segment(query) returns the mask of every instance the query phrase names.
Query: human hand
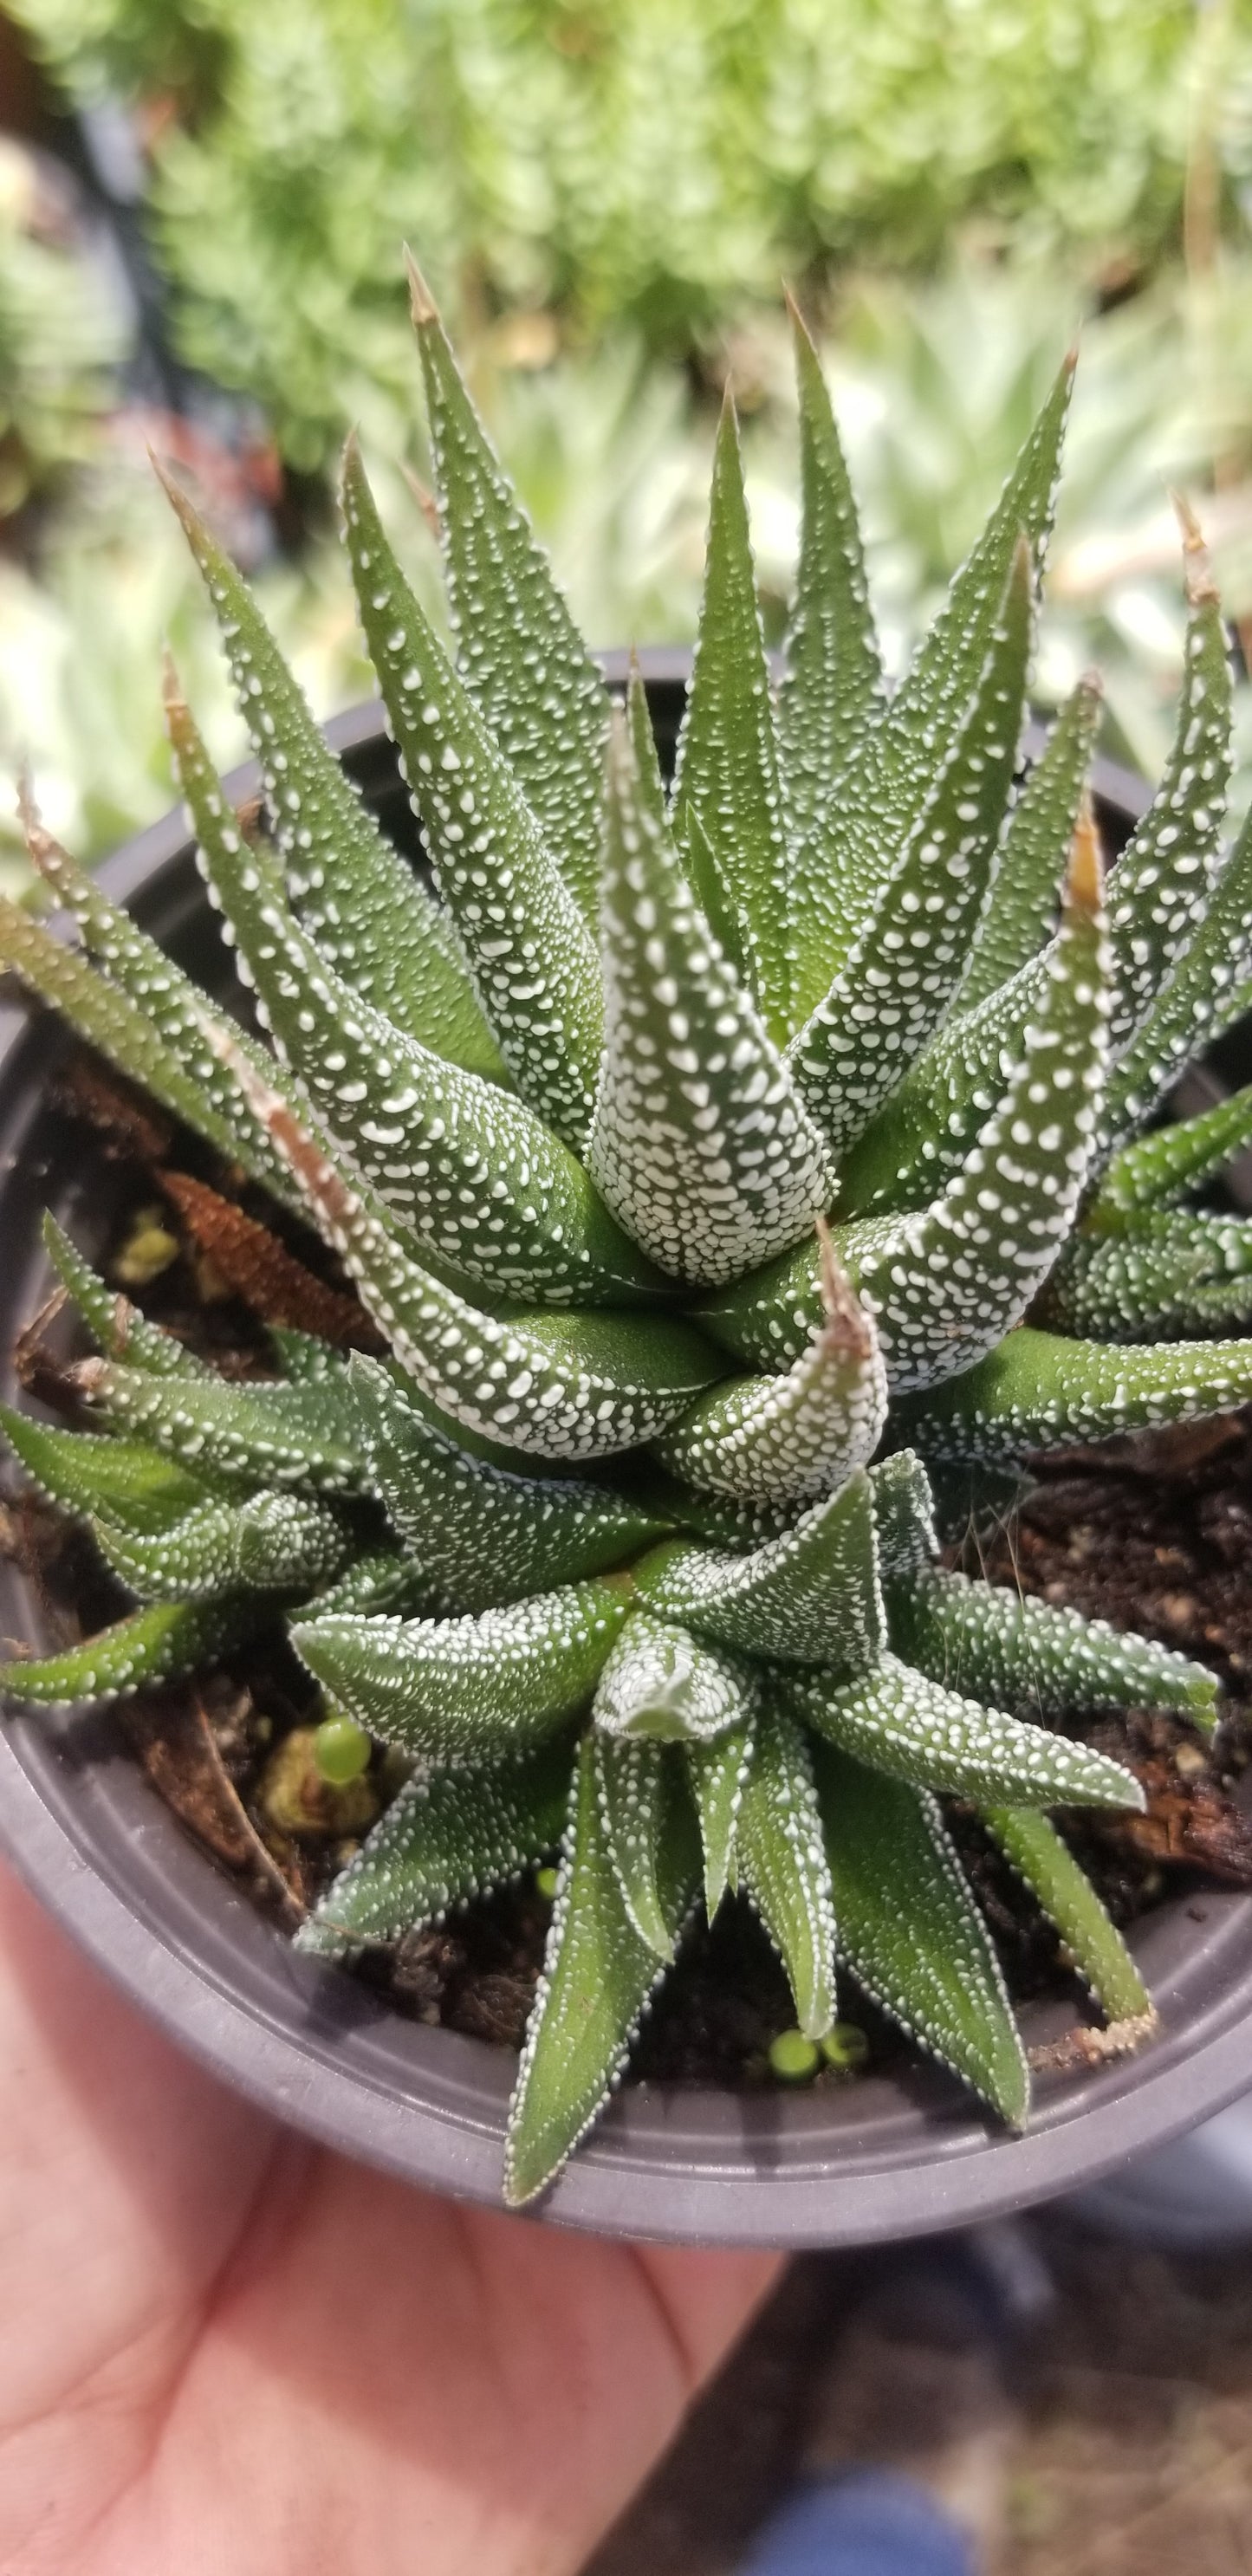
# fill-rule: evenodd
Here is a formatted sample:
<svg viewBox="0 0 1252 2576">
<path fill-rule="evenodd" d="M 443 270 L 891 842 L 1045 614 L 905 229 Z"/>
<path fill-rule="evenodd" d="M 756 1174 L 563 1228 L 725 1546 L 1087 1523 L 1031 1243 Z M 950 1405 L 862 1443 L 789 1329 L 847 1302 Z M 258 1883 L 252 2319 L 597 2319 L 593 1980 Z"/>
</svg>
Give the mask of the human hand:
<svg viewBox="0 0 1252 2576">
<path fill-rule="evenodd" d="M 772 2256 L 636 2247 L 574 2236 L 420 2193 L 307 2143 L 223 2088 L 145 2023 L 73 1949 L 12 1878 L 0 1873 L 0 2561 L 3 2576 L 358 2576 L 551 2576 L 577 2568 L 645 2475 L 776 2270 Z"/>
</svg>

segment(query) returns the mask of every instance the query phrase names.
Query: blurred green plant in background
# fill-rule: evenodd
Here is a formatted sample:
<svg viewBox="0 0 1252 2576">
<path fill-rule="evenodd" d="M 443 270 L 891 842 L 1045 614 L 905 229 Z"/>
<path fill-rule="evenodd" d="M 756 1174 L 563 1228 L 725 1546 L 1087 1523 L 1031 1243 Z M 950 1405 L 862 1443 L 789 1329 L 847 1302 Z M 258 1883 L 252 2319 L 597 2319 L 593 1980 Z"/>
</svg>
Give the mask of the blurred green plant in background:
<svg viewBox="0 0 1252 2576">
<path fill-rule="evenodd" d="M 715 399 L 729 373 L 744 414 L 755 545 L 777 631 L 795 552 L 790 374 L 774 312 L 779 268 L 789 269 L 819 330 L 865 514 L 875 603 L 897 668 L 982 519 L 1067 340 L 1082 326 L 1082 356 L 1035 694 L 1052 704 L 1092 661 L 1106 674 L 1108 749 L 1154 773 L 1179 673 L 1183 625 L 1169 484 L 1182 484 L 1201 510 L 1231 614 L 1252 628 L 1252 0 L 683 0 L 234 0 L 9 0 L 73 99 L 126 105 L 145 158 L 145 221 L 165 276 L 182 356 L 257 403 L 289 467 L 273 559 L 259 565 L 261 594 L 321 713 L 361 693 L 364 671 L 330 524 L 329 475 L 344 425 L 358 420 L 398 544 L 433 607 L 433 549 L 404 473 L 427 469 L 397 244 L 411 235 L 458 321 L 475 391 L 588 633 L 601 642 L 689 640 L 694 630 Z M 171 424 L 134 413 L 134 384 L 115 371 L 131 323 L 112 309 L 90 255 L 31 227 L 17 154 L 7 197 L 0 153 L 0 769 L 29 757 L 51 825 L 94 856 L 169 804 L 168 762 L 151 676 L 161 635 L 172 635 L 225 763 L 241 749 L 177 541 L 141 457 L 143 435 L 164 448 Z M 16 838 L 0 803 L 0 869 L 18 867 Z"/>
<path fill-rule="evenodd" d="M 463 332 L 507 307 L 543 309 L 576 337 L 628 321 L 653 349 L 699 349 L 750 302 L 774 300 L 779 272 L 818 277 L 835 262 L 932 263 L 956 222 L 974 213 L 1106 278 L 1138 274 L 1180 237 L 1192 94 L 1208 84 L 1217 103 L 1216 150 L 1226 192 L 1252 180 L 1252 20 L 1245 6 L 1223 9 L 1198 36 L 1194 0 L 736 0 L 367 0 L 16 0 L 15 10 L 79 96 L 107 90 L 137 102 L 152 144 L 154 215 L 187 357 L 261 400 L 287 457 L 304 469 L 326 463 L 351 417 L 373 426 L 381 403 L 407 406 L 411 368 L 394 245 L 409 236 Z"/>
<path fill-rule="evenodd" d="M 64 209 L 48 166 L 0 136 L 0 520 L 64 477 L 65 471 L 91 453 L 94 432 L 112 397 L 110 372 L 124 351 L 123 321 L 67 232 Z"/>
</svg>

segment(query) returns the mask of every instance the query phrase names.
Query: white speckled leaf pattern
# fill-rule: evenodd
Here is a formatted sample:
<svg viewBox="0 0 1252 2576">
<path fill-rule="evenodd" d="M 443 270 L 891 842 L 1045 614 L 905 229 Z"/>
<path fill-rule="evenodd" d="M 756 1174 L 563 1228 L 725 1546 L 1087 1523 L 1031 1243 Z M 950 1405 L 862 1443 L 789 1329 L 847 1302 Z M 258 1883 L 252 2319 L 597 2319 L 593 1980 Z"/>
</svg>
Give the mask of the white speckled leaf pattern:
<svg viewBox="0 0 1252 2576">
<path fill-rule="evenodd" d="M 1252 1005 L 1252 815 L 1248 816 L 1225 862 L 1201 919 L 1184 945 L 1144 1021 L 1118 1062 L 1108 1089 L 1104 1125 L 1107 1142 L 1115 1144 L 1148 1118 L 1190 1057 L 1219 1036 Z"/>
<path fill-rule="evenodd" d="M 1199 1188 L 1252 1141 L 1252 1087 L 1251 1083 L 1190 1118 L 1157 1128 L 1121 1149 L 1108 1166 L 1089 1211 L 1097 1223 L 1117 1226 L 1140 1212 L 1165 1207 L 1191 1189 Z"/>
<path fill-rule="evenodd" d="M 182 493 L 167 481 L 166 489 L 184 528 L 218 618 L 240 707 L 249 727 L 292 900 L 328 957 L 363 996 L 437 1052 L 486 1074 L 499 1069 L 499 1056 L 450 928 L 405 861 L 384 838 L 319 731 L 243 580 Z"/>
<path fill-rule="evenodd" d="M 614 1738 L 691 1744 L 709 1742 L 746 1721 L 753 1706 L 755 1685 L 751 1667 L 719 1653 L 681 1628 L 636 1607 L 616 1642 L 599 1678 L 592 1713 L 595 1728 Z"/>
<path fill-rule="evenodd" d="M 799 563 L 778 700 L 777 725 L 784 799 L 794 850 L 791 884 L 797 947 L 805 947 L 810 910 L 820 924 L 825 909 L 822 869 L 809 863 L 817 846 L 809 832 L 837 780 L 862 748 L 870 720 L 881 712 L 884 698 L 881 657 L 870 604 L 856 508 L 821 363 L 795 307 L 791 312 L 799 401 L 802 509 Z"/>
<path fill-rule="evenodd" d="M 196 1504 L 177 1525 L 154 1534 L 119 1528 L 99 1514 L 91 1524 L 102 1554 L 123 1583 L 142 1600 L 167 1599 L 210 1602 L 238 1592 L 303 1597 L 334 1581 L 352 1554 L 350 1534 L 331 1508 L 311 1497 L 288 1493 L 259 1493 L 240 1505 L 218 1500 Z"/>
<path fill-rule="evenodd" d="M 924 2048 L 982 2094 L 1014 2127 L 1023 2124 L 1029 2103 L 1029 2074 L 997 1958 L 934 1799 L 817 1742 L 813 1749 L 837 1917 L 839 1955 L 868 1995 Z"/>
<path fill-rule="evenodd" d="M 735 1827 L 735 1846 L 743 1885 L 782 1959 L 792 1989 L 798 2026 L 809 2038 L 820 2038 L 831 2026 L 835 2013 L 835 1909 L 811 1758 L 804 1731 L 784 1707 L 767 1702 L 765 1714 L 756 1732 Z"/>
<path fill-rule="evenodd" d="M 1022 1051 L 1001 1098 L 941 1198 L 922 1211 L 895 1219 L 871 1219 L 840 1230 L 840 1247 L 860 1297 L 874 1319 L 891 1392 L 932 1385 L 976 1363 L 1021 1321 L 1071 1232 L 1091 1167 L 1106 1068 L 1110 970 L 1095 829 L 1089 820 L 1078 827 L 1060 934 L 1048 954 L 1041 1007 L 1023 1032 Z"/>
<path fill-rule="evenodd" d="M 1022 720 L 1032 626 L 1033 570 L 1025 542 L 1015 550 L 1004 600 L 967 716 L 860 934 L 824 998 L 790 1046 L 787 1056 L 799 1089 L 835 1152 L 859 1135 L 935 1030 L 952 999 L 987 892 L 997 827 L 1010 788 Z"/>
<path fill-rule="evenodd" d="M 340 1613 L 313 1616 L 291 1627 L 295 1649 L 335 1701 L 372 1733 L 436 1763 L 474 1764 L 544 1740 L 589 1704 L 600 1670 L 631 1605 L 627 1581 L 603 1577 L 469 1616 L 443 1620 L 376 1618 Z"/>
<path fill-rule="evenodd" d="M 1185 648 L 1183 689 L 1171 754 L 1157 793 L 1117 865 L 1110 884 L 1110 934 L 1116 966 L 1116 991 L 1110 1036 L 1118 1052 L 1138 1028 L 1189 933 L 1201 918 L 1220 862 L 1222 822 L 1231 763 L 1231 672 L 1219 606 L 1201 549 L 1188 544 L 1188 585 L 1191 610 Z"/>
<path fill-rule="evenodd" d="M 239 1086 L 224 1077 L 198 1027 L 190 1037 L 179 1013 L 170 1043 L 163 1031 L 150 985 L 141 999 L 134 999 L 9 899 L 0 896 L 0 970 L 10 970 L 104 1058 L 230 1159 L 240 1162 L 284 1200 L 292 1199 L 290 1180 L 249 1117 Z M 177 969 L 169 967 L 169 992 L 176 991 Z M 216 1016 L 205 999 L 202 1016 L 207 1023 Z M 241 1031 L 238 1044 L 246 1051 L 248 1042 Z"/>
<path fill-rule="evenodd" d="M 638 2023 L 665 1968 L 655 1952 L 637 1933 L 627 1914 L 605 1837 L 596 1789 L 594 1739 L 585 1736 L 579 1749 L 566 1837 L 544 1968 L 522 2056 L 510 2111 L 505 2157 L 505 2198 L 511 2206 L 521 2206 L 552 2180 L 604 2105 L 626 2061 Z M 657 1873 L 667 1922 L 676 1939 L 692 1901 L 698 1876 L 698 1852 L 690 1817 L 675 1799 Z"/>
<path fill-rule="evenodd" d="M 700 905 L 723 949 L 747 977 L 770 1035 L 779 1043 L 789 1034 L 792 971 L 788 933 L 788 859 L 772 692 L 754 576 L 737 422 L 729 398 L 723 408 L 714 459 L 704 594 L 687 705 L 679 741 L 672 808 L 675 833 Z"/>
<path fill-rule="evenodd" d="M 132 1532 L 154 1534 L 174 1527 L 193 1508 L 210 1497 L 210 1482 L 173 1462 L 152 1445 L 108 1435 L 93 1435 L 50 1426 L 0 1405 L 0 1431 L 39 1493 L 66 1513 L 80 1519 L 99 1515 Z"/>
<path fill-rule="evenodd" d="M 309 1955 L 335 1957 L 358 1946 L 395 1943 L 415 1924 L 440 1919 L 451 1906 L 517 1876 L 558 1845 L 565 1827 L 572 1759 L 568 1743 L 555 1742 L 529 1755 L 467 1772 L 452 1770 L 417 1776 L 404 1787 L 296 1935 L 296 1947 Z"/>
<path fill-rule="evenodd" d="M 1142 1809 L 1145 1800 L 1138 1783 L 1126 1769 L 1089 1747 L 969 1699 L 934 1682 L 893 1655 L 884 1655 L 869 1678 L 834 1689 L 823 1677 L 790 1685 L 811 1725 L 856 1758 L 919 1787 L 931 1787 L 984 1803 L 1105 1805 Z"/>
<path fill-rule="evenodd" d="M 598 1201 L 581 1163 L 526 1103 L 481 1076 L 450 1064 L 385 1019 L 345 984 L 294 920 L 224 810 L 221 790 L 182 711 L 171 725 L 183 784 L 212 893 L 233 931 L 240 973 L 256 993 L 264 1024 L 329 1134 L 435 1259 L 504 1296 L 560 1303 L 628 1302 L 662 1284 Z"/>
<path fill-rule="evenodd" d="M 629 729 L 615 718 L 603 906 L 606 1053 L 587 1152 L 588 1169 L 613 1213 L 660 1267 L 679 1279 L 712 1283 L 731 1278 L 795 1241 L 824 1207 L 832 1187 L 825 1149 L 736 970 L 720 949 L 682 871 L 672 841 L 642 788 Z"/>
<path fill-rule="evenodd" d="M 415 288 L 413 302 L 440 507 L 440 530 L 458 667 L 536 817 L 548 848 L 585 918 L 594 923 L 598 897 L 598 850 L 607 713 L 602 680 L 469 397 L 442 324 L 423 289 Z"/>
<path fill-rule="evenodd" d="M 711 1923 L 726 1890 L 738 1888 L 737 1824 L 755 1743 L 757 1722 L 755 1716 L 706 1746 L 691 1744 L 686 1753 L 689 1781 L 699 1820 L 703 1861 L 703 1887 L 706 1916 Z"/>
<path fill-rule="evenodd" d="M 349 1370 L 372 1487 L 443 1608 L 475 1611 L 621 1566 L 664 1532 L 664 1518 L 634 1508 L 626 1499 L 582 1481 L 512 1474 L 470 1455 L 422 1417 L 386 1369 L 357 1354 Z"/>
<path fill-rule="evenodd" d="M 1155 2019 L 1151 1999 L 1125 1943 L 1076 1860 L 1046 1818 L 1033 1809 L 1001 1807 L 983 1810 L 983 1823 L 1059 1933 L 1070 1962 L 1102 2006 L 1111 2023 Z"/>
<path fill-rule="evenodd" d="M 1039 1305 L 1036 1320 L 1067 1334 L 1110 1342 L 1201 1337 L 1243 1323 L 1252 1312 L 1252 1225 L 1244 1218 L 1166 1210 L 1144 1213 L 1124 1235 L 1071 1237 Z"/>
<path fill-rule="evenodd" d="M 353 1494 L 365 1488 L 365 1471 L 346 1379 L 315 1384 L 265 1383 L 154 1377 L 142 1370 L 103 1360 L 84 1364 L 79 1373 L 80 1390 L 90 1407 L 128 1436 L 140 1436 L 183 1463 L 266 1485 L 277 1484 L 308 1492 Z"/>
<path fill-rule="evenodd" d="M 933 1495 L 923 1462 L 912 1450 L 900 1450 L 871 1466 L 870 1475 L 879 1564 L 884 1585 L 893 1578 L 912 1575 L 927 1567 L 938 1552 Z"/>
<path fill-rule="evenodd" d="M 513 775 L 394 559 L 354 446 L 345 462 L 342 508 L 361 619 L 416 813 L 421 821 L 439 892 L 465 954 L 480 1001 L 508 1069 L 524 1098 L 577 1150 L 585 1139 L 594 1099 L 602 1036 L 603 1008 L 594 944 Z"/>
<path fill-rule="evenodd" d="M 1225 1340 L 1177 1345 L 1166 1342 L 1112 1346 L 1050 1334 L 1024 1325 L 974 1369 L 925 1394 L 901 1399 L 896 1426 L 929 1459 L 940 1462 L 970 1458 L 1005 1463 L 1077 1443 L 1102 1441 L 1125 1431 L 1206 1417 L 1252 1400 L 1252 1340 Z"/>
<path fill-rule="evenodd" d="M 710 1488 L 768 1504 L 799 1506 L 842 1487 L 878 1446 L 887 1416 L 887 1379 L 872 1311 L 859 1303 L 825 1236 L 818 1265 L 822 1312 L 810 1341 L 784 1375 L 733 1380 L 696 1402 L 680 1424 L 656 1445 L 656 1454 L 672 1473 L 694 1487 Z"/>
<path fill-rule="evenodd" d="M 597 1795 L 603 1832 L 627 1916 L 636 1932 L 665 1964 L 673 1960 L 676 1939 L 658 1882 L 666 1811 L 671 1796 L 686 1793 L 674 1766 L 677 1758 L 660 1743 L 618 1738 L 598 1730 L 592 1740 Z"/>
<path fill-rule="evenodd" d="M 1049 1602 L 972 1581 L 960 1574 L 933 1567 L 885 1584 L 889 1634 L 895 1652 L 933 1680 L 960 1693 L 1043 1720 L 1057 1719 L 1078 1707 L 1095 1714 L 1142 1706 L 1184 1714 L 1208 1730 L 1217 1722 L 1217 1678 L 1203 1666 L 1150 1640 Z"/>
<path fill-rule="evenodd" d="M 1006 983 L 1038 954 L 1052 930 L 1102 706 L 1099 678 L 1088 673 L 1066 701 L 1009 814 L 986 908 L 975 934 L 956 998 L 956 1009 L 967 1012 Z"/>
<path fill-rule="evenodd" d="M 365 1305 L 425 1395 L 459 1425 L 548 1459 L 591 1459 L 643 1445 L 662 1431 L 717 1372 L 717 1360 L 690 1327 L 669 1320 L 589 1313 L 555 1324 L 538 1312 L 507 1324 L 471 1306 L 417 1262 L 375 1200 L 349 1184 L 275 1104 L 284 1143 L 321 1231 L 343 1261 Z"/>
<path fill-rule="evenodd" d="M 3 1666 L 3 1693 L 14 1701 L 45 1705 L 71 1704 L 129 1696 L 142 1687 L 198 1672 L 247 1639 L 258 1625 L 257 1601 L 236 1597 L 209 1603 L 166 1601 L 150 1604 L 63 1653 L 28 1662 L 10 1661 Z"/>
<path fill-rule="evenodd" d="M 636 1567 L 636 1579 L 647 1606 L 655 1615 L 687 1625 L 733 1650 L 786 1663 L 827 1663 L 853 1672 L 870 1666 L 885 1634 L 875 1543 L 872 1489 L 868 1475 L 860 1469 L 837 1495 L 808 1508 L 788 1533 L 746 1555 L 730 1555 L 680 1541 L 662 1545 Z"/>
<path fill-rule="evenodd" d="M 218 1383 L 218 1372 L 163 1328 L 143 1316 L 127 1296 L 110 1286 L 83 1257 L 49 1212 L 42 1222 L 42 1239 L 59 1281 L 105 1356 L 124 1361 L 153 1375 Z"/>
</svg>

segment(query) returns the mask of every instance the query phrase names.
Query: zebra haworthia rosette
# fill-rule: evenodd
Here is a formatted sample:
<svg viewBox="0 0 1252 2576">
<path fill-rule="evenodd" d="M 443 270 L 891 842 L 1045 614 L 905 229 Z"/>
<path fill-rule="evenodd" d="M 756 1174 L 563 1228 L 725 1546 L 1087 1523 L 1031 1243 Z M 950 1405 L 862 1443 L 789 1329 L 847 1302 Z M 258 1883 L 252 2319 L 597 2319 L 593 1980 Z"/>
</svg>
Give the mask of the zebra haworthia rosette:
<svg viewBox="0 0 1252 2576">
<path fill-rule="evenodd" d="M 1194 527 L 1186 526 L 1188 657 L 1177 739 L 1160 795 L 1105 888 L 1084 778 L 1099 694 L 1085 682 L 1024 785 L 1014 780 L 1070 377 L 1063 369 L 991 520 L 900 690 L 885 692 L 849 485 L 821 368 L 796 319 L 803 467 L 801 569 L 779 686 L 762 641 L 737 427 L 728 406 L 717 441 L 704 606 L 672 794 L 662 784 L 640 686 L 615 711 L 470 402 L 431 300 L 413 283 L 455 645 L 435 634 L 391 547 L 353 442 L 343 504 L 351 576 L 429 867 L 409 870 L 332 759 L 239 578 L 181 493 L 173 496 L 215 608 L 265 783 L 264 828 L 231 811 L 171 672 L 169 730 L 204 874 L 256 1003 L 262 1038 L 238 1033 L 30 820 L 33 854 L 76 926 L 77 945 L 0 906 L 0 960 L 262 1190 L 310 1218 L 346 1268 L 384 1357 L 276 1334 L 274 1377 L 229 1384 L 125 1304 L 54 1229 L 51 1258 L 98 1349 L 76 1374 L 90 1429 L 5 1418 L 12 1450 L 48 1500 L 87 1523 L 138 1606 L 110 1632 L 6 1674 L 15 1701 L 107 1695 L 194 1670 L 282 1620 L 313 1682 L 410 1777 L 297 1936 L 308 1954 L 348 1959 L 557 1854 L 551 1933 L 509 2119 L 505 2192 L 516 2203 L 543 2189 L 604 2103 L 693 1910 L 739 1888 L 780 1950 L 803 2032 L 823 2036 L 848 1976 L 1014 2126 L 1027 2117 L 1028 2073 L 992 1941 L 944 1820 L 943 1797 L 973 1802 L 1112 2018 L 1141 2034 L 1151 2018 L 1134 1965 L 1046 1810 L 1142 1802 L 1137 1781 L 1055 1722 L 1131 1701 L 1214 1723 L 1212 1676 L 1163 1647 L 947 1574 L 938 1566 L 927 1466 L 1018 1468 L 1035 1453 L 1252 1398 L 1252 1229 L 1193 1200 L 1252 1129 L 1247 1101 L 1161 1132 L 1141 1132 L 1186 1055 L 1252 998 L 1252 833 L 1221 847 L 1230 708 L 1222 625 Z"/>
</svg>

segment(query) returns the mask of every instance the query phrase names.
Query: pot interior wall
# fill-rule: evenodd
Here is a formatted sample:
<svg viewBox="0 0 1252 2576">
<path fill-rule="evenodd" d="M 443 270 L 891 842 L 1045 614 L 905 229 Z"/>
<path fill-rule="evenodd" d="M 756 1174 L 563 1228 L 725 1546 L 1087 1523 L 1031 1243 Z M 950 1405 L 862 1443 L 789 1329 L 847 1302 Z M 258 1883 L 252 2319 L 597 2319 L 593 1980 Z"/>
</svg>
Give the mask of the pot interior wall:
<svg viewBox="0 0 1252 2576">
<path fill-rule="evenodd" d="M 833 2092 L 742 2094 L 629 2086 L 544 2204 L 555 2221 L 650 2237 L 789 2244 L 866 2242 L 956 2224 L 1066 2189 L 1181 2129 L 1252 2084 L 1252 1899 L 1217 1894 L 1166 1905 L 1136 1928 L 1134 1945 L 1162 2009 L 1162 2038 L 1150 2052 L 1079 2077 L 1042 2077 L 1030 2134 L 1006 2138 L 950 2079 L 924 2064 Z M 514 2066 L 508 2052 L 403 2018 L 351 1976 L 305 1961 L 189 1839 L 146 1784 L 107 1711 L 18 1714 L 0 1735 L 0 1831 L 30 1882 L 96 1958 L 185 2044 L 273 2110 L 339 2146 L 415 2179 L 493 2201 L 499 2196 L 503 2119 Z M 50 1019 L 0 1014 L 0 1349 L 6 1396 L 13 1388 L 10 1350 L 48 1288 L 38 1220 L 50 1204 L 88 1250 L 108 1226 L 110 1168 L 49 1099 L 49 1079 L 66 1042 Z M 178 961 L 222 992 L 231 972 L 176 815 L 114 860 L 105 879 Z M 349 767 L 398 844 L 416 853 L 415 832 L 376 709 L 360 709 L 331 729 Z M 0 1628 L 37 1646 L 46 1636 L 42 1608 L 10 1565 L 0 1566 Z M 684 691 L 682 657 L 659 656 L 648 675 L 659 741 L 670 758 Z M 1027 2008 L 1023 2023 L 1031 2046 L 1059 2037 L 1068 2017 L 1060 2004 Z M 1116 848 L 1130 827 L 1126 804 L 1106 799 L 1103 821 Z M 239 798 L 256 790 L 250 769 L 228 782 Z"/>
</svg>

